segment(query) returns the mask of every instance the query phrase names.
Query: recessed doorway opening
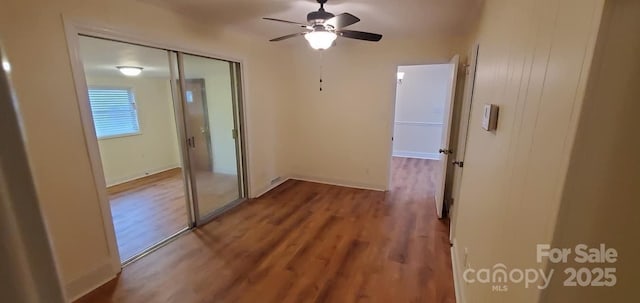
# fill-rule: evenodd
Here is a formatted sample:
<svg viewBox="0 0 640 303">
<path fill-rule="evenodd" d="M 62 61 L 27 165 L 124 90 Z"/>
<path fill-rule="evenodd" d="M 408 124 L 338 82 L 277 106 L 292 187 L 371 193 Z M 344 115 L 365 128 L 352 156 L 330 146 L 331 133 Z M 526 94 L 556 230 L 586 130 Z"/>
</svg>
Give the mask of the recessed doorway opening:
<svg viewBox="0 0 640 303">
<path fill-rule="evenodd" d="M 430 183 L 423 185 L 432 189 L 438 217 L 442 218 L 444 214 L 444 185 L 448 159 L 448 155 L 452 153 L 449 146 L 458 64 L 459 60 L 457 54 L 449 63 L 441 64 L 399 66 L 397 70 L 397 82 L 394 117 L 392 148 L 390 164 L 391 172 L 398 165 L 418 165 L 425 168 L 422 173 L 429 175 Z M 391 187 L 398 186 L 399 182 L 391 175 Z M 412 159 L 406 162 L 402 159 Z"/>
</svg>

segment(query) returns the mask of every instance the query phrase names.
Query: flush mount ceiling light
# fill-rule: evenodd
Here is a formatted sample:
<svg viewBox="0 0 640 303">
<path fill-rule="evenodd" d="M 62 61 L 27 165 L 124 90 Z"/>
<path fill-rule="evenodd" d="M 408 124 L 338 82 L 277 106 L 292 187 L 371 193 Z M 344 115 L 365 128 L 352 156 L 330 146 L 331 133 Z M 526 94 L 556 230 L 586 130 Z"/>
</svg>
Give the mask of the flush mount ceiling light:
<svg viewBox="0 0 640 303">
<path fill-rule="evenodd" d="M 142 67 L 128 66 L 118 66 L 116 67 L 123 75 L 128 76 L 136 76 L 140 75 L 143 69 Z"/>
<path fill-rule="evenodd" d="M 315 31 L 307 33 L 304 36 L 307 41 L 312 48 L 318 50 L 326 50 L 332 46 L 337 37 L 335 33 L 328 31 L 322 30 L 318 30 L 320 31 Z"/>
</svg>

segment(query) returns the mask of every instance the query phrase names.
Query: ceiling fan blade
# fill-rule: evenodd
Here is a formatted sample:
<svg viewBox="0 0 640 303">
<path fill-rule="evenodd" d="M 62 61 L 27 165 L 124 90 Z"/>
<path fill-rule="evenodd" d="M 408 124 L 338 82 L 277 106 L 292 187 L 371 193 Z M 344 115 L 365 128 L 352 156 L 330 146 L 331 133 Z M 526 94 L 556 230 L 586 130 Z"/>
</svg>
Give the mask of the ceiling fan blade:
<svg viewBox="0 0 640 303">
<path fill-rule="evenodd" d="M 298 25 L 303 27 L 307 27 L 307 24 L 300 23 L 298 22 L 283 20 L 282 19 L 270 18 L 265 17 L 265 18 L 262 19 L 266 20 L 280 22 L 292 24 Z"/>
<path fill-rule="evenodd" d="M 303 32 L 301 33 L 299 33 L 291 34 L 276 38 L 269 40 L 271 42 L 281 41 L 287 39 L 299 36 L 305 35 L 307 33 Z"/>
<path fill-rule="evenodd" d="M 336 32 L 342 37 L 361 40 L 372 41 L 376 42 L 381 40 L 382 39 L 382 35 L 378 34 L 365 32 L 348 30 L 340 30 Z"/>
<path fill-rule="evenodd" d="M 361 20 L 357 17 L 351 14 L 347 13 L 343 13 L 343 14 L 336 15 L 336 16 L 326 21 L 325 24 L 333 26 L 336 29 L 338 29 L 346 27 L 356 23 L 360 21 Z"/>
</svg>

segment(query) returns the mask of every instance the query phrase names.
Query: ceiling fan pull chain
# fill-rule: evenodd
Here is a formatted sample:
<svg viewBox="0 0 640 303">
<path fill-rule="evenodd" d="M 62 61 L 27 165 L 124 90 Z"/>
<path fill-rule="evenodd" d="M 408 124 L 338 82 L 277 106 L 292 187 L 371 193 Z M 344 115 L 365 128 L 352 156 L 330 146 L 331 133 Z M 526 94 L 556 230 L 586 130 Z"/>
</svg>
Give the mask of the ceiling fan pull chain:
<svg viewBox="0 0 640 303">
<path fill-rule="evenodd" d="M 319 81 L 320 91 L 323 91 L 323 53 L 321 50 L 320 55 L 320 79 Z"/>
</svg>

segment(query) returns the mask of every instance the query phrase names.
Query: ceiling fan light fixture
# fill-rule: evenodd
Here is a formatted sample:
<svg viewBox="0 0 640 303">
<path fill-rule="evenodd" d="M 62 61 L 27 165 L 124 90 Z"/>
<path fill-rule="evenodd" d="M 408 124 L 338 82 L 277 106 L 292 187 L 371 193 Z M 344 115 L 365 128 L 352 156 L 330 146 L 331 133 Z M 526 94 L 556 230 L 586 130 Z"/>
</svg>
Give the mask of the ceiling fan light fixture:
<svg viewBox="0 0 640 303">
<path fill-rule="evenodd" d="M 344 28 L 359 22 L 359 18 L 349 13 L 344 13 L 336 15 L 325 10 L 324 6 L 327 0 L 315 0 L 320 4 L 320 8 L 316 11 L 307 14 L 307 24 L 302 23 L 273 18 L 262 18 L 266 20 L 295 25 L 307 29 L 307 31 L 287 35 L 269 40 L 271 42 L 276 42 L 304 35 L 309 44 L 313 49 L 320 50 L 325 50 L 331 47 L 338 36 L 347 39 L 353 39 L 366 41 L 377 42 L 382 39 L 382 35 L 374 33 L 350 30 L 345 30 Z"/>
<path fill-rule="evenodd" d="M 118 66 L 116 67 L 123 75 L 133 77 L 131 76 L 136 76 L 140 75 L 143 69 L 142 67 L 128 66 Z"/>
<path fill-rule="evenodd" d="M 308 42 L 311 47 L 316 50 L 325 50 L 331 47 L 336 39 L 337 38 L 337 34 L 333 32 L 327 31 L 314 31 L 308 33 L 304 35 L 305 38 Z"/>
</svg>

